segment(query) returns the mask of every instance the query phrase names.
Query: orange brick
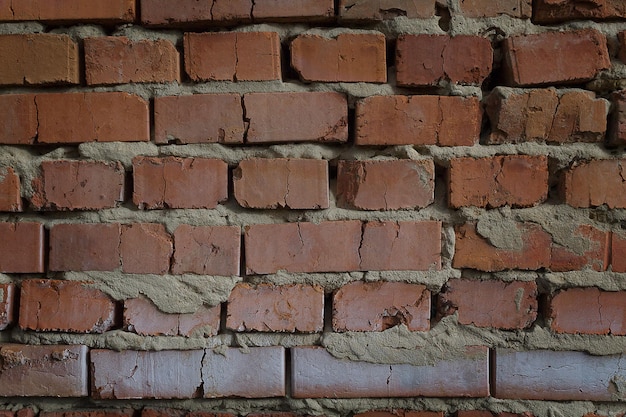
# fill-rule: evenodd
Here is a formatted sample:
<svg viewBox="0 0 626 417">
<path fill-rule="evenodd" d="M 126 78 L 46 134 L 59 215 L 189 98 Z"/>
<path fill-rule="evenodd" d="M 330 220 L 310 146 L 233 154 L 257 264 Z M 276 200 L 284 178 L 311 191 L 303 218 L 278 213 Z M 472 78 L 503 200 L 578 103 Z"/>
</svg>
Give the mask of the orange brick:
<svg viewBox="0 0 626 417">
<path fill-rule="evenodd" d="M 33 222 L 26 222 L 14 223 L 2 222 L 0 225 L 0 235 L 2 238 L 0 245 L 0 272 L 9 273 L 37 273 L 44 272 L 44 229 L 42 224 Z"/>
<path fill-rule="evenodd" d="M 0 211 L 17 212 L 22 211 L 22 204 L 21 193 L 20 178 L 11 167 L 6 167 L 4 168 L 0 168 Z"/>
<path fill-rule="evenodd" d="M 379 0 L 340 0 L 339 5 L 339 18 L 346 21 L 354 21 L 373 20 L 378 21 L 392 19 L 400 16 L 404 16 L 410 19 L 424 19 L 434 17 L 436 8 L 435 5 L 435 0 L 422 0 L 418 1 L 408 0 L 394 0 L 382 2 Z"/>
<path fill-rule="evenodd" d="M 572 163 L 564 172 L 561 188 L 565 203 L 577 208 L 594 207 L 605 204 L 610 208 L 626 208 L 626 184 L 624 180 L 623 165 L 626 161 L 621 159 L 607 159 L 576 162 Z"/>
<path fill-rule="evenodd" d="M 580 19 L 591 20 L 597 20 L 622 19 L 626 17 L 626 4 L 621 0 L 603 0 L 593 2 L 591 7 L 582 0 L 562 1 L 540 0 L 536 0 L 534 6 L 533 21 L 542 24 L 550 24 Z"/>
<path fill-rule="evenodd" d="M 170 264 L 170 259 L 173 253 L 173 244 L 171 236 L 167 233 L 164 226 L 160 224 L 150 223 L 132 223 L 134 224 L 122 225 L 120 247 L 122 271 L 126 273 L 151 274 L 165 274 L 169 272 Z"/>
<path fill-rule="evenodd" d="M 134 0 L 56 0 L 52 1 L 40 0 L 2 0 L 0 4 L 0 21 L 32 21 L 36 20 L 53 23 L 90 22 L 104 24 L 115 24 L 132 22 L 135 18 L 136 9 Z"/>
<path fill-rule="evenodd" d="M 112 271 L 118 269 L 120 265 L 120 256 L 119 252 L 121 225 L 116 223 L 110 224 L 93 223 L 95 224 L 58 224 L 51 227 L 50 234 L 49 269 L 53 271 Z"/>
<path fill-rule="evenodd" d="M 174 253 L 171 270 L 173 274 L 179 274 L 190 273 L 208 275 L 230 276 L 239 275 L 240 271 L 240 228 L 236 226 L 192 226 L 182 224 L 174 232 Z"/>
</svg>

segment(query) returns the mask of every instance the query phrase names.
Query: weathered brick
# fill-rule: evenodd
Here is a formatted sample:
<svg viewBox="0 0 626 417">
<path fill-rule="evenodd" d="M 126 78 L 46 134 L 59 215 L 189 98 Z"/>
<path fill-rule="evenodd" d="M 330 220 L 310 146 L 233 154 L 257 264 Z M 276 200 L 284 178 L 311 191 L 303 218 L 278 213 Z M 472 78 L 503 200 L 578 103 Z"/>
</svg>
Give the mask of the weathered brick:
<svg viewBox="0 0 626 417">
<path fill-rule="evenodd" d="M 236 417 L 236 415 L 231 413 L 219 412 L 193 411 L 189 411 L 180 409 L 168 408 L 152 408 L 144 407 L 141 411 L 141 417 Z"/>
<path fill-rule="evenodd" d="M 474 410 L 468 411 L 464 410 L 460 410 L 454 415 L 457 417 L 534 417 L 534 415 L 529 412 L 518 413 L 504 412 L 499 412 L 499 413 L 483 410 Z"/>
<path fill-rule="evenodd" d="M 4 144 L 21 145 L 26 145 L 34 143 L 38 134 L 38 112 L 34 94 L 4 94 L 0 96 L 0 125 L 2 125 L 2 129 L 0 129 L 0 143 Z"/>
<path fill-rule="evenodd" d="M 438 299 L 438 309 L 440 314 L 444 315 L 457 314 L 459 323 L 466 325 L 473 325 L 479 327 L 490 327 L 502 329 L 522 329 L 530 327 L 537 317 L 538 303 L 538 295 L 537 286 L 534 281 L 526 282 L 519 281 L 507 282 L 493 280 L 485 281 L 462 279 L 449 279 Z"/>
<path fill-rule="evenodd" d="M 460 14 L 466 17 L 476 18 L 485 17 L 496 17 L 502 15 L 507 15 L 516 18 L 529 18 L 532 14 L 532 0 L 500 0 L 496 1 L 490 0 L 461 0 L 459 4 L 460 10 Z"/>
<path fill-rule="evenodd" d="M 626 161 L 622 159 L 604 159 L 606 160 L 575 161 L 563 173 L 561 188 L 565 203 L 573 207 L 582 208 L 606 205 L 610 208 L 626 208 L 626 184 L 624 180 L 623 165 Z"/>
<path fill-rule="evenodd" d="M 480 346 L 471 346 L 459 358 L 443 360 L 422 365 L 404 364 L 393 365 L 351 361 L 334 358 L 325 349 L 318 347 L 295 347 L 291 349 L 292 358 L 291 379 L 292 397 L 297 398 L 350 398 L 373 397 L 404 397 L 425 396 L 448 397 L 484 397 L 489 395 L 488 348 Z"/>
<path fill-rule="evenodd" d="M 483 158 L 453 158 L 450 162 L 448 181 L 449 187 L 449 203 L 451 207 L 456 208 L 467 206 L 473 206 L 491 208 L 504 206 L 521 207 L 529 207 L 534 206 L 546 200 L 548 195 L 548 182 L 549 176 L 547 156 L 508 155 Z"/>
<path fill-rule="evenodd" d="M 41 162 L 41 173 L 33 182 L 34 191 L 30 201 L 35 210 L 96 210 L 114 207 L 124 199 L 125 174 L 123 164 L 116 162 L 54 160 Z"/>
<path fill-rule="evenodd" d="M 228 300 L 226 327 L 237 332 L 250 331 L 277 332 L 301 332 L 310 333 L 322 331 L 324 322 L 324 292 L 322 287 L 298 284 L 276 286 L 269 284 L 260 284 L 255 287 L 246 283 L 240 283 L 233 289 Z"/>
<path fill-rule="evenodd" d="M 133 417 L 134 414 L 132 409 L 124 409 L 122 410 L 83 410 L 61 411 L 43 411 L 39 412 L 38 417 Z"/>
<path fill-rule="evenodd" d="M 579 225 L 569 237 L 568 241 L 561 245 L 554 244 L 551 253 L 551 261 L 550 270 L 558 272 L 580 270 L 588 268 L 598 271 L 604 271 L 608 268 L 610 255 L 609 250 L 611 237 L 609 232 L 600 230 L 588 225 Z"/>
<path fill-rule="evenodd" d="M 58 331 L 82 333 L 102 333 L 112 328 L 116 323 L 116 306 L 114 301 L 107 295 L 98 289 L 90 287 L 88 282 L 40 279 L 29 279 L 22 282 L 20 294 L 19 324 L 22 329 L 38 331 Z"/>
<path fill-rule="evenodd" d="M 184 38 L 184 57 L 186 74 L 194 81 L 268 81 L 281 79 L 280 40 L 277 32 L 215 32 L 211 33 L 185 33 Z"/>
<path fill-rule="evenodd" d="M 338 164 L 337 179 L 337 206 L 367 210 L 390 210 L 422 208 L 432 204 L 434 200 L 435 169 L 433 160 L 378 160 L 354 161 L 340 160 Z"/>
<path fill-rule="evenodd" d="M 13 324 L 14 318 L 14 313 L 15 289 L 15 285 L 11 283 L 2 283 L 0 286 L 0 330 L 6 329 L 9 325 Z"/>
<path fill-rule="evenodd" d="M 611 263 L 612 271 L 617 272 L 626 272 L 626 234 L 622 232 L 614 231 L 611 235 Z"/>
<path fill-rule="evenodd" d="M 15 172 L 12 167 L 4 167 L 0 169 L 0 211 L 15 212 L 21 212 L 23 209 L 21 195 L 21 189 L 20 178 Z"/>
<path fill-rule="evenodd" d="M 596 76 L 599 71 L 610 68 L 611 64 L 609 58 L 606 39 L 604 35 L 594 29 L 582 29 L 584 30 L 561 32 L 549 32 L 538 34 L 512 36 L 504 40 L 503 49 L 505 77 L 508 83 L 517 86 L 537 85 L 555 83 L 578 83 L 590 80 Z"/>
<path fill-rule="evenodd" d="M 180 61 L 178 52 L 175 47 L 170 41 L 162 39 L 133 41 L 125 37 L 117 36 L 87 38 L 84 40 L 86 81 L 88 85 L 135 83 L 143 83 L 180 82 Z"/>
<path fill-rule="evenodd" d="M 346 97 L 342 94 L 334 92 L 290 92 L 288 93 L 251 93 L 244 95 L 245 118 L 250 121 L 247 133 L 247 143 L 296 142 L 310 141 L 319 142 L 346 142 L 348 138 L 348 107 Z"/>
<path fill-rule="evenodd" d="M 226 163 L 218 159 L 166 157 L 146 157 L 140 156 L 133 159 L 133 178 L 134 182 L 133 203 L 142 209 L 185 208 L 214 208 L 228 197 L 228 168 Z"/>
<path fill-rule="evenodd" d="M 340 19 L 347 21 L 352 21 L 373 20 L 378 21 L 392 19 L 400 16 L 404 16 L 410 19 L 424 19 L 434 17 L 436 8 L 435 5 L 435 0 L 422 0 L 417 2 L 410 0 L 340 0 L 338 12 Z"/>
<path fill-rule="evenodd" d="M 5 397 L 17 396 L 22 397 L 84 397 L 88 395 L 88 375 L 87 358 L 88 350 L 86 346 L 74 345 L 34 345 L 0 344 L 0 361 L 3 365 L 0 374 L 0 396 Z"/>
<path fill-rule="evenodd" d="M 57 0 L 53 1 L 31 0 L 21 0 L 17 1 L 3 0 L 0 4 L 0 21 L 32 21 L 36 20 L 55 23 L 88 22 L 106 24 L 114 24 L 125 23 L 134 21 L 136 9 L 134 0 L 92 0 L 88 1 L 76 0 Z"/>
<path fill-rule="evenodd" d="M 258 347 L 249 348 L 246 354 L 238 348 L 231 348 L 219 353 L 208 349 L 202 361 L 202 379 L 205 398 L 229 397 L 233 396 L 247 398 L 280 397 L 285 395 L 285 352 L 283 347 L 278 346 Z"/>
<path fill-rule="evenodd" d="M 277 208 L 304 209 L 324 209 L 329 207 L 329 183 L 328 162 L 324 160 L 304 159 L 260 158 L 242 160 L 233 172 L 234 195 L 238 203 L 243 207 L 264 209 Z"/>
<path fill-rule="evenodd" d="M 254 0 L 251 14 L 254 20 L 265 21 L 309 22 L 314 21 L 327 21 L 333 18 L 335 13 L 333 0 L 300 0 L 296 1 L 290 0 Z"/>
<path fill-rule="evenodd" d="M 622 145 L 626 144 L 626 90 L 621 90 L 611 94 L 612 112 L 609 119 L 609 126 L 607 138 L 609 143 L 612 145 Z"/>
<path fill-rule="evenodd" d="M 193 226 L 182 224 L 174 232 L 174 253 L 171 270 L 173 274 L 193 273 L 199 274 L 226 276 L 239 275 L 240 271 L 240 228 L 236 226 Z"/>
<path fill-rule="evenodd" d="M 170 263 L 170 259 L 173 253 L 173 245 L 171 236 L 167 233 L 164 226 L 160 224 L 150 223 L 134 223 L 122 226 L 121 232 L 120 249 L 122 271 L 126 273 L 151 274 L 165 274 L 169 271 Z"/>
<path fill-rule="evenodd" d="M 342 82 L 364 82 L 383 83 L 387 81 L 386 51 L 385 36 L 381 33 L 343 33 L 331 38 L 318 35 L 304 34 L 297 37 L 290 43 L 291 55 L 291 64 L 303 81 Z"/>
<path fill-rule="evenodd" d="M 422 35 L 400 35 L 397 40 L 396 55 L 397 85 L 402 86 L 433 86 L 445 82 L 464 84 L 481 84 L 491 74 L 493 57 L 493 50 L 489 39 L 478 36 L 461 35 L 452 37 L 445 35 Z"/>
<path fill-rule="evenodd" d="M 608 101 L 595 96 L 593 92 L 578 90 L 559 91 L 552 88 L 521 90 L 502 87 L 496 87 L 486 100 L 486 112 L 491 122 L 491 131 L 487 140 L 487 144 L 516 143 L 530 141 L 554 143 L 587 142 L 602 142 L 607 130 Z"/>
<path fill-rule="evenodd" d="M 358 281 L 343 286 L 333 294 L 333 315 L 332 322 L 334 331 L 382 331 L 400 324 L 405 324 L 410 331 L 426 331 L 430 329 L 430 293 L 424 285 L 413 284 L 398 282 L 364 282 Z"/>
<path fill-rule="evenodd" d="M 117 223 L 109 224 L 57 224 L 51 227 L 50 236 L 49 269 L 53 271 L 112 271 L 120 268 L 120 254 L 119 250 L 121 226 Z"/>
<path fill-rule="evenodd" d="M 444 417 L 444 413 L 440 411 L 441 412 L 427 411 L 421 411 L 398 409 L 392 409 L 388 411 L 379 410 L 369 411 L 354 414 L 354 417 Z"/>
<path fill-rule="evenodd" d="M 476 97 L 429 96 L 425 95 L 410 96 L 392 95 L 394 96 L 371 96 L 358 101 L 356 105 L 356 131 L 355 144 L 360 145 L 428 145 L 451 146 L 471 146 L 479 142 L 482 119 L 482 112 L 480 104 Z"/>
<path fill-rule="evenodd" d="M 68 35 L 40 33 L 42 34 L 22 34 L 0 35 L 0 54 L 3 58 L 0 62 L 0 84 L 5 85 L 69 84 L 80 84 L 79 63 L 79 53 L 78 46 Z"/>
<path fill-rule="evenodd" d="M 619 44 L 618 57 L 623 63 L 626 63 L 626 31 L 622 31 L 617 33 L 618 40 Z"/>
<path fill-rule="evenodd" d="M 524 351 L 514 351 L 506 349 L 497 349 L 495 356 L 495 375 L 492 395 L 497 398 L 503 398 L 537 400 L 547 400 L 622 401 L 626 399 L 626 394 L 621 390 L 616 390 L 616 384 L 620 384 L 626 377 L 626 370 L 620 364 L 625 354 L 617 355 L 597 356 L 575 351 L 550 351 L 546 350 Z"/>
<path fill-rule="evenodd" d="M 536 0 L 533 9 L 533 21 L 540 24 L 550 24 L 581 19 L 602 20 L 626 18 L 626 4 L 621 0 L 594 0 L 590 1 L 584 0 Z"/>
<path fill-rule="evenodd" d="M 9 273 L 37 273 L 44 272 L 44 229 L 42 224 L 34 222 L 24 222 L 14 223 L 2 222 L 0 225 L 0 235 L 2 238 L 0 245 L 0 272 Z"/>
</svg>

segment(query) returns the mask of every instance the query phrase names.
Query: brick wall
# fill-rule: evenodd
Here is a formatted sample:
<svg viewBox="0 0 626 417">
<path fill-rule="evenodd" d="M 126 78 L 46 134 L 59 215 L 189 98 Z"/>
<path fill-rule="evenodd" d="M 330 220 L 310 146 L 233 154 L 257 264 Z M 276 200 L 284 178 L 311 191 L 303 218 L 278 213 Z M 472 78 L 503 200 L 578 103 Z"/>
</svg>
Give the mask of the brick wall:
<svg viewBox="0 0 626 417">
<path fill-rule="evenodd" d="M 0 417 L 304 417 L 480 417 L 485 416 L 618 417 L 626 412 L 626 97 L 626 8 L 623 0 L 205 0 L 0 0 Z"/>
</svg>

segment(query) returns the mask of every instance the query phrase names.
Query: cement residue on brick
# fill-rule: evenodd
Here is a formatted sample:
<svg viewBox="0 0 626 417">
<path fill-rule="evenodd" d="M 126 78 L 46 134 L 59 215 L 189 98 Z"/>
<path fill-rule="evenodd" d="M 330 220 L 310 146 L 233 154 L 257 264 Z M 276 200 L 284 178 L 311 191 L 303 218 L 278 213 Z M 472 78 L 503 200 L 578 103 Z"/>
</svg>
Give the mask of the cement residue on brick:
<svg viewBox="0 0 626 417">
<path fill-rule="evenodd" d="M 497 210 L 495 211 L 488 211 L 478 220 L 476 228 L 478 233 L 489 241 L 491 245 L 499 249 L 514 250 L 518 251 L 523 249 L 524 243 L 522 238 L 523 232 L 517 226 L 517 222 L 511 218 L 503 214 L 503 210 Z"/>
<path fill-rule="evenodd" d="M 554 293 L 555 291 L 567 288 L 584 287 L 596 287 L 605 291 L 622 291 L 626 290 L 626 274 L 607 271 L 605 272 L 599 272 L 591 270 L 585 270 L 581 271 L 576 271 L 555 273 L 551 272 L 543 273 L 538 280 L 539 287 L 543 292 L 550 293 Z"/>
</svg>

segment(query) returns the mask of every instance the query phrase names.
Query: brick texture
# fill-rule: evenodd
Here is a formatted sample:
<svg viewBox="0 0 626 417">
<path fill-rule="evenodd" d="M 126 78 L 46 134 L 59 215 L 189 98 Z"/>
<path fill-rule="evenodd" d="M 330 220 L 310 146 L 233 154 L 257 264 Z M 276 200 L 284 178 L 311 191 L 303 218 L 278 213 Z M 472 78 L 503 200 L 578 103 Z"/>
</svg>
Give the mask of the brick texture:
<svg viewBox="0 0 626 417">
<path fill-rule="evenodd" d="M 444 417 L 443 412 L 427 411 L 419 411 L 399 409 L 394 409 L 387 411 L 368 411 L 360 413 L 355 414 L 355 417 Z"/>
<path fill-rule="evenodd" d="M 10 283 L 2 283 L 0 286 L 0 330 L 6 329 L 9 325 L 13 324 L 14 319 L 14 315 L 15 290 L 15 285 Z"/>
<path fill-rule="evenodd" d="M 164 226 L 160 224 L 150 223 L 133 223 L 135 224 L 122 225 L 120 241 L 120 251 L 122 271 L 126 273 L 151 274 L 165 274 L 169 271 L 170 265 L 170 259 L 173 253 L 173 243 L 172 238 L 166 231 Z"/>
<path fill-rule="evenodd" d="M 532 0 L 500 0 L 496 2 L 489 0 L 461 0 L 459 4 L 460 8 L 460 14 L 466 17 L 478 18 L 483 17 L 495 17 L 503 15 L 506 15 L 517 18 L 529 18 L 532 14 Z"/>
<path fill-rule="evenodd" d="M 384 1 L 376 0 L 340 0 L 339 5 L 339 17 L 343 20 L 349 21 L 376 20 L 376 21 L 393 19 L 397 17 L 404 16 L 408 18 L 429 18 L 435 16 L 435 0 L 424 0 L 417 2 L 409 0 L 388 0 Z"/>
<path fill-rule="evenodd" d="M 578 19 L 604 20 L 620 18 L 626 17 L 626 4 L 619 0 L 609 0 L 595 1 L 589 4 L 581 0 L 563 1 L 539 0 L 534 3 L 534 12 L 533 21 L 542 24 L 549 24 Z"/>
<path fill-rule="evenodd" d="M 611 94 L 611 101 L 613 109 L 612 114 L 609 120 L 609 132 L 607 136 L 610 144 L 615 145 L 622 145 L 626 143 L 626 90 L 621 90 Z"/>
<path fill-rule="evenodd" d="M 625 183 L 622 176 L 622 165 L 624 161 L 620 159 L 608 159 L 604 160 L 598 160 L 575 162 L 570 165 L 563 173 L 561 188 L 565 203 L 577 208 L 594 207 L 605 204 L 610 208 L 626 208 L 626 200 Z"/>
<path fill-rule="evenodd" d="M 602 271 L 606 270 L 609 264 L 609 250 L 611 237 L 609 232 L 600 230 L 588 225 L 579 225 L 573 232 L 568 242 L 564 245 L 554 244 L 551 253 L 551 264 L 550 269 L 557 272 L 579 270 L 588 268 L 598 271 Z"/>
<path fill-rule="evenodd" d="M 611 267 L 614 272 L 626 272 L 626 235 L 622 232 L 613 232 L 611 235 Z"/>
<path fill-rule="evenodd" d="M 0 5 L 0 21 L 28 21 L 37 20 L 56 23 L 81 22 L 88 22 L 106 24 L 114 24 L 132 22 L 135 18 L 136 9 L 134 0 L 95 0 L 87 2 L 76 0 L 56 0 L 52 2 L 37 0 L 21 0 L 19 1 L 3 1 Z"/>
<path fill-rule="evenodd" d="M 9 273 L 33 273 L 44 272 L 44 229 L 42 223 L 30 222 L 10 223 L 4 222 L 0 224 L 0 236 L 2 236 L 2 241 L 0 245 L 0 272 Z"/>
<path fill-rule="evenodd" d="M 0 211 L 15 212 L 20 212 L 23 208 L 21 196 L 21 183 L 18 174 L 10 167 L 0 168 Z"/>
<path fill-rule="evenodd" d="M 0 124 L 4 127 L 0 131 L 0 143 L 4 144 L 21 145 L 25 145 L 34 143 L 38 134 L 38 111 L 34 94 L 4 94 L 0 96 Z"/>
<path fill-rule="evenodd" d="M 239 275 L 240 241 L 240 228 L 236 226 L 200 226 L 180 225 L 174 232 L 174 252 L 171 271 L 175 274 L 191 273 L 226 276 Z"/>
<path fill-rule="evenodd" d="M 112 271 L 120 268 L 120 256 L 119 249 L 121 228 L 121 224 L 57 224 L 50 228 L 49 270 L 53 271 Z"/>
</svg>

